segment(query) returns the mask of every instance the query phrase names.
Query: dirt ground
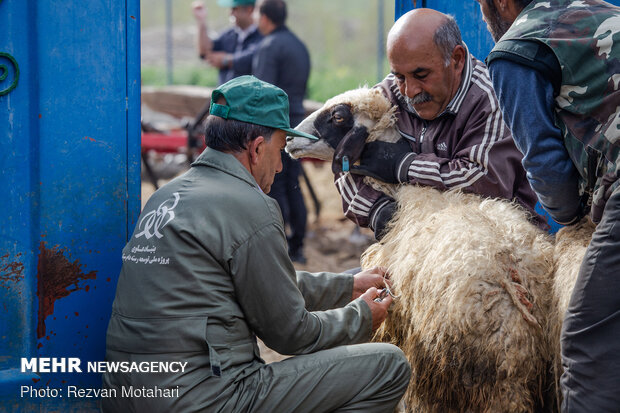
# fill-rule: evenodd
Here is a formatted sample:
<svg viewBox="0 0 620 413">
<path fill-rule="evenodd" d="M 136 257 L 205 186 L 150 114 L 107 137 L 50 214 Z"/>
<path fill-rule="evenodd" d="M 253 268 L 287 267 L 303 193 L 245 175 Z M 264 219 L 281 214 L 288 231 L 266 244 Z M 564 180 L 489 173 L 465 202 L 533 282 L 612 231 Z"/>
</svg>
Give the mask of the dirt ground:
<svg viewBox="0 0 620 413">
<path fill-rule="evenodd" d="M 320 162 L 309 162 L 303 161 L 303 168 L 321 205 L 318 218 L 306 184 L 300 178 L 302 190 L 308 211 L 308 220 L 307 231 L 304 246 L 304 252 L 307 259 L 306 264 L 294 263 L 296 269 L 314 272 L 324 271 L 339 272 L 359 266 L 359 259 L 361 254 L 374 240 L 371 230 L 356 227 L 354 223 L 345 218 L 342 212 L 340 197 L 334 185 L 331 170 L 328 164 Z M 283 357 L 266 347 L 260 342 L 261 355 L 267 362 L 280 361 Z M 142 189 L 142 207 L 154 191 L 153 185 L 143 178 Z M 160 180 L 160 186 L 167 181 Z"/>
</svg>

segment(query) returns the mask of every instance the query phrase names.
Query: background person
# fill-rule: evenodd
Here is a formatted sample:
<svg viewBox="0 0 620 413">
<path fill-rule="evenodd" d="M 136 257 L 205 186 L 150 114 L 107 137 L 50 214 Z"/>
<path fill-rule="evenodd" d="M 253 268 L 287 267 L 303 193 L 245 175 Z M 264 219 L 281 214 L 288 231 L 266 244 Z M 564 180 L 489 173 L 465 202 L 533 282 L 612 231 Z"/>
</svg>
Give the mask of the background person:
<svg viewBox="0 0 620 413">
<path fill-rule="evenodd" d="M 253 53 L 262 39 L 254 22 L 253 16 L 255 0 L 218 0 L 218 5 L 231 8 L 230 16 L 234 26 L 222 32 L 216 38 L 212 39 L 208 36 L 207 20 L 207 9 L 202 1 L 196 1 L 192 3 L 192 9 L 198 28 L 198 47 L 200 59 L 206 59 L 209 64 L 219 69 L 219 85 L 231 79 L 238 76 L 251 74 Z"/>
<path fill-rule="evenodd" d="M 179 388 L 179 398 L 103 398 L 103 412 L 139 411 L 144 412 L 322 412 L 333 411 L 392 412 L 407 388 L 411 370 L 401 350 L 387 343 L 365 343 L 386 317 L 391 297 L 377 303 L 378 287 L 384 287 L 383 269 L 374 269 L 354 275 L 296 272 L 289 258 L 281 215 L 275 201 L 267 196 L 275 174 L 281 169 L 281 154 L 287 134 L 310 137 L 290 129 L 287 96 L 282 90 L 248 75 L 231 80 L 213 92 L 211 111 L 205 130 L 207 147 L 189 171 L 160 188 L 149 199 L 123 252 L 123 263 L 107 333 L 106 354 L 107 361 L 187 361 L 184 373 L 139 374 L 104 373 L 104 386 L 120 393 L 123 386 Z M 298 355 L 267 366 L 260 357 L 256 336 L 279 353 Z"/>
<path fill-rule="evenodd" d="M 567 225 L 577 223 L 588 212 L 597 226 L 582 263 L 564 321 L 561 341 L 564 372 L 561 381 L 563 397 L 562 410 L 568 412 L 601 411 L 618 411 L 620 404 L 620 296 L 617 292 L 620 288 L 620 95 L 618 88 L 618 68 L 620 64 L 620 8 L 598 0 L 573 1 L 479 0 L 482 13 L 496 44 L 487 59 L 492 80 L 506 121 L 520 150 L 524 153 L 523 164 L 542 205 L 557 222 Z"/>
<path fill-rule="evenodd" d="M 252 74 L 262 80 L 278 86 L 288 94 L 290 102 L 289 114 L 291 125 L 295 128 L 305 117 L 303 103 L 310 71 L 310 59 L 308 51 L 303 42 L 285 26 L 287 15 L 286 3 L 281 0 L 263 0 L 257 7 L 259 16 L 257 20 L 260 33 L 265 36 L 254 56 Z M 283 152 L 282 157 L 283 169 L 275 178 L 270 195 L 279 203 L 285 223 L 289 226 L 290 232 L 288 239 L 291 260 L 303 263 L 307 262 L 302 251 L 307 221 L 307 211 L 299 184 L 301 169 L 300 161 L 291 158 Z"/>
<path fill-rule="evenodd" d="M 427 185 L 440 190 L 457 189 L 489 197 L 497 197 L 515 201 L 531 212 L 538 225 L 547 226 L 534 211 L 536 198 L 526 178 L 521 162 L 522 156 L 515 146 L 509 131 L 505 126 L 484 64 L 471 55 L 462 41 L 460 31 L 453 18 L 431 9 L 415 9 L 402 16 L 390 30 L 387 40 L 387 55 L 391 71 L 384 81 L 377 85 L 398 109 L 396 125 L 403 139 L 398 143 L 372 142 L 365 146 L 359 167 L 351 168 L 352 173 L 372 175 L 386 182 Z M 336 185 L 342 197 L 345 214 L 360 226 L 370 226 L 379 240 L 396 207 L 394 199 L 365 185 L 361 175 L 343 173 L 336 176 Z"/>
</svg>

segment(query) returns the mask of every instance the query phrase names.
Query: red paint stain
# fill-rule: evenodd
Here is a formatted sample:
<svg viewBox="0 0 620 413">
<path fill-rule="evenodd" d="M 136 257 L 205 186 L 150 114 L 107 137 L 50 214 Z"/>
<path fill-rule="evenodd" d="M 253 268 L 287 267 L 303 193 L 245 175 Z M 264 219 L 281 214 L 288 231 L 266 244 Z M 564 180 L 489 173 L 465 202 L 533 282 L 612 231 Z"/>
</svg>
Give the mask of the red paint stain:
<svg viewBox="0 0 620 413">
<path fill-rule="evenodd" d="M 16 261 L 9 261 L 9 254 L 6 254 L 0 257 L 0 287 L 7 289 L 11 288 L 10 283 L 15 283 L 21 281 L 24 277 L 23 273 L 24 269 L 23 263 Z M 19 258 L 22 254 L 18 253 L 15 258 Z"/>
<path fill-rule="evenodd" d="M 135 16 L 130 16 L 130 18 L 135 20 L 136 19 Z"/>
<path fill-rule="evenodd" d="M 75 316 L 79 316 L 79 313 L 78 312 L 74 312 Z"/>
<path fill-rule="evenodd" d="M 41 344 L 40 342 L 37 346 L 37 348 L 42 348 L 43 346 L 42 342 Z"/>
<path fill-rule="evenodd" d="M 93 142 L 97 141 L 95 139 L 88 136 L 85 136 L 84 138 L 85 140 L 89 140 Z"/>
<path fill-rule="evenodd" d="M 38 383 L 40 380 L 41 379 L 36 378 L 32 378 L 32 380 L 34 383 Z"/>
<path fill-rule="evenodd" d="M 39 302 L 37 334 L 38 338 L 44 337 L 46 333 L 45 319 L 54 312 L 54 304 L 56 300 L 67 296 L 73 292 L 86 289 L 79 285 L 79 281 L 87 279 L 96 279 L 96 271 L 85 273 L 82 268 L 84 265 L 79 263 L 79 259 L 72 262 L 66 257 L 68 251 L 57 246 L 50 249 L 46 248 L 45 242 L 41 242 L 37 271 L 38 286 L 37 291 Z"/>
</svg>

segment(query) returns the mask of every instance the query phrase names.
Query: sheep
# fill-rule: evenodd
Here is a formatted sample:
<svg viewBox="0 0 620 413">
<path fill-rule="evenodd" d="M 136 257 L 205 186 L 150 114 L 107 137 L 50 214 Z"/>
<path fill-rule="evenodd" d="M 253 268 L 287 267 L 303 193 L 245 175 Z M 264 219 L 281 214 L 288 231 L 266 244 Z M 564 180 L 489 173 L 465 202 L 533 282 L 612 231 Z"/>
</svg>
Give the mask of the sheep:
<svg viewBox="0 0 620 413">
<path fill-rule="evenodd" d="M 351 160 L 358 159 L 361 155 L 364 144 L 376 140 L 388 142 L 395 142 L 401 138 L 395 127 L 397 109 L 386 99 L 378 89 L 361 88 L 345 92 L 328 100 L 323 107 L 314 112 L 298 125 L 296 129 L 302 130 L 307 129 L 320 136 L 319 140 L 312 140 L 305 138 L 295 139 L 287 136 L 286 150 L 292 158 L 309 157 L 332 162 L 332 168 L 335 173 L 340 170 L 342 159 L 346 156 Z M 393 195 L 397 187 L 371 178 L 366 181 L 379 191 Z M 340 116 L 342 121 L 329 123 L 325 122 L 326 118 Z M 315 125 L 320 129 L 315 131 Z M 350 102 L 357 102 L 353 106 Z"/>
<path fill-rule="evenodd" d="M 522 412 L 554 409 L 557 383 L 550 371 L 559 358 L 559 333 L 563 312 L 560 297 L 569 296 L 576 275 L 573 267 L 557 286 L 553 285 L 555 266 L 554 253 L 560 254 L 551 237 L 528 221 L 527 212 L 513 203 L 455 191 L 441 192 L 429 187 L 386 184 L 367 177 L 364 182 L 396 199 L 398 208 L 381 242 L 371 245 L 362 256 L 362 267 L 378 265 L 389 268 L 394 290 L 398 296 L 388 318 L 373 339 L 395 343 L 405 352 L 412 366 L 412 379 L 405 398 L 408 410 L 430 412 Z M 345 155 L 351 163 L 359 158 L 365 142 L 378 139 L 393 142 L 401 138 L 395 127 L 396 110 L 378 89 L 361 88 L 333 97 L 296 128 L 316 136 L 318 140 L 288 137 L 286 149 L 292 158 L 309 157 L 333 161 L 333 172 L 340 172 Z M 566 248 L 574 242 L 566 230 Z M 581 258 L 564 256 L 569 263 Z M 551 339 L 550 331 L 558 337 Z"/>
</svg>

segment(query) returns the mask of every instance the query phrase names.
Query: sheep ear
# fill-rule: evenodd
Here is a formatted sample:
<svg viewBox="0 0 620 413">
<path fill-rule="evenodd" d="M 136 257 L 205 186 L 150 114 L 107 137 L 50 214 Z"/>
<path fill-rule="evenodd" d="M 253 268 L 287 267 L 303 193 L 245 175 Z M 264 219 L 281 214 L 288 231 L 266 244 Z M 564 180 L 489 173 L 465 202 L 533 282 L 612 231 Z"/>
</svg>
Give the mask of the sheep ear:
<svg viewBox="0 0 620 413">
<path fill-rule="evenodd" d="M 332 164 L 332 170 L 334 174 L 342 172 L 342 161 L 344 156 L 347 156 L 350 164 L 352 164 L 360 159 L 366 140 L 369 134 L 367 128 L 362 125 L 355 125 L 342 139 L 336 147 Z"/>
</svg>

